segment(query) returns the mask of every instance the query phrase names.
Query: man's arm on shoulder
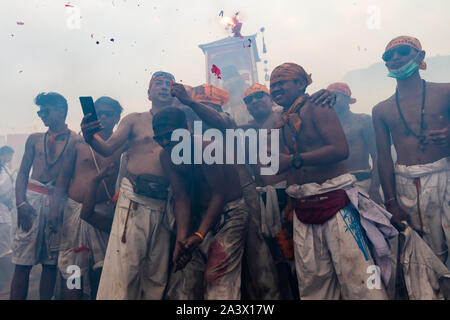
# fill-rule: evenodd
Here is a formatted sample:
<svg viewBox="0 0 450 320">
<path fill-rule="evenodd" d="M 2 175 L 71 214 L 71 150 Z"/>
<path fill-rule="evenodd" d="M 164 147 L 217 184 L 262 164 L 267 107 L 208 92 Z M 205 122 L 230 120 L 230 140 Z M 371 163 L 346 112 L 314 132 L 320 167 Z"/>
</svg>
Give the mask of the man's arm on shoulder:
<svg viewBox="0 0 450 320">
<path fill-rule="evenodd" d="M 129 138 L 132 132 L 132 128 L 137 118 L 138 113 L 133 113 L 124 117 L 120 122 L 116 131 L 114 131 L 110 138 L 106 141 L 100 140 L 98 135 L 93 138 L 89 143 L 93 148 L 96 151 L 101 155 L 105 157 L 109 157 L 117 150 L 125 144 Z"/>
</svg>

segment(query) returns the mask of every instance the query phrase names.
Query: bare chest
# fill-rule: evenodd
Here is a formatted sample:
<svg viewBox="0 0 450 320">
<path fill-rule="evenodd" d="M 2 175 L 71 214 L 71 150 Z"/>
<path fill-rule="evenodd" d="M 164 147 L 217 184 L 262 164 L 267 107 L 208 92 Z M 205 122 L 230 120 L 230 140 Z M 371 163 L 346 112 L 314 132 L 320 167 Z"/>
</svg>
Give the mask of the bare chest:
<svg viewBox="0 0 450 320">
<path fill-rule="evenodd" d="M 159 146 L 153 139 L 154 134 L 152 126 L 152 119 L 150 115 L 143 115 L 139 117 L 133 127 L 132 135 L 131 148 L 148 147 L 152 148 Z"/>
<path fill-rule="evenodd" d="M 448 108 L 447 102 L 438 94 L 431 94 L 434 92 L 429 92 L 425 98 L 424 103 L 422 103 L 422 95 L 417 95 L 405 98 L 399 97 L 397 103 L 394 98 L 391 104 L 392 112 L 386 112 L 388 123 L 392 133 L 401 136 L 413 136 L 425 134 L 428 130 L 436 130 L 444 128 L 448 123 L 449 119 L 446 111 Z"/>
</svg>

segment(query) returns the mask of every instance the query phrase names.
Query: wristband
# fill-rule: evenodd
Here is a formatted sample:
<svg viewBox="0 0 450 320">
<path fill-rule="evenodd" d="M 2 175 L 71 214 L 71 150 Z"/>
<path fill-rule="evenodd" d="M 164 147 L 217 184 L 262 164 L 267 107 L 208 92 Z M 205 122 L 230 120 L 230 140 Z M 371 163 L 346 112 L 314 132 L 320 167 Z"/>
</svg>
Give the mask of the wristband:
<svg viewBox="0 0 450 320">
<path fill-rule="evenodd" d="M 303 166 L 304 161 L 300 154 L 301 153 L 295 153 L 293 156 L 292 163 L 291 163 L 294 168 L 298 170 L 299 169 Z"/>
<path fill-rule="evenodd" d="M 198 232 L 194 232 L 194 235 L 198 236 L 201 240 L 202 242 L 204 240 L 204 236 L 200 233 Z"/>
<path fill-rule="evenodd" d="M 15 207 L 18 209 L 25 205 L 26 204 L 28 203 L 25 201 L 22 202 L 18 205 Z"/>
<path fill-rule="evenodd" d="M 96 133 L 93 135 L 93 139 L 94 137 L 97 141 L 102 142 L 104 141 L 101 136 L 97 133 Z"/>
</svg>

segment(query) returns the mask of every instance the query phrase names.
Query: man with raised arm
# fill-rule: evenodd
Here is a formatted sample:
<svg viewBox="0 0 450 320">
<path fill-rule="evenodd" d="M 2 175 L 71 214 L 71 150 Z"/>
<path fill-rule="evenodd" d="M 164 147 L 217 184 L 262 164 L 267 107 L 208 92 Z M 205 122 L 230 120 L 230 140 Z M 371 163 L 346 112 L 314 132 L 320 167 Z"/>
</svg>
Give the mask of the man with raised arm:
<svg viewBox="0 0 450 320">
<path fill-rule="evenodd" d="M 173 190 L 175 203 L 174 208 L 177 228 L 176 233 L 177 240 L 173 257 L 174 271 L 179 273 L 172 281 L 179 277 L 176 286 L 169 286 L 169 290 L 175 291 L 170 295 L 178 299 L 235 300 L 240 299 L 242 258 L 248 225 L 248 210 L 242 195 L 239 176 L 235 165 L 229 164 L 193 164 L 192 159 L 188 159 L 189 163 L 174 161 L 174 154 L 172 150 L 177 143 L 171 140 L 172 133 L 177 129 L 187 129 L 185 114 L 178 108 L 166 108 L 158 113 L 153 119 L 154 138 L 164 149 L 161 153 L 161 162 Z M 191 141 L 188 146 L 192 155 L 194 148 L 199 147 L 203 150 L 207 144 L 196 141 L 188 134 Z M 223 156 L 222 163 L 225 163 L 225 155 L 219 155 Z M 197 147 L 197 143 L 203 144 Z"/>
<path fill-rule="evenodd" d="M 102 169 L 112 162 L 116 164 L 115 173 L 104 180 L 99 189 L 94 191 L 96 195 L 96 211 L 101 212 L 112 220 L 115 207 L 113 201 L 119 161 L 123 148 L 119 149 L 109 157 L 102 157 L 83 141 L 79 141 L 68 153 L 64 158 L 61 172 L 57 179 L 53 197 L 52 214 L 63 218 L 58 264 L 62 276 L 66 281 L 73 273 L 69 266 L 76 265 L 80 268 L 82 288 L 78 289 L 65 286 L 64 295 L 66 299 L 83 299 L 83 291 L 87 296 L 95 298 L 108 242 L 109 234 L 90 225 L 81 218 L 82 201 L 86 196 L 86 182 L 99 174 Z M 103 140 L 107 140 L 112 134 L 114 128 L 120 119 L 122 108 L 119 102 L 109 97 L 104 96 L 96 100 L 94 104 L 97 116 L 103 128 L 98 134 Z"/>
<path fill-rule="evenodd" d="M 166 210 L 168 181 L 163 172 L 159 157 L 160 147 L 153 139 L 154 134 L 151 124 L 154 115 L 166 107 L 171 106 L 173 98 L 170 93 L 171 85 L 175 78 L 170 74 L 165 72 L 155 72 L 152 77 L 149 85 L 148 96 L 152 103 L 152 108 L 147 112 L 129 114 L 120 121 L 117 129 L 108 140 L 104 140 L 96 134 L 101 128 L 100 122 L 86 123 L 87 117 L 83 118 L 82 126 L 83 134 L 86 141 L 97 153 L 104 157 L 108 157 L 127 145 L 127 171 L 121 183 L 120 192 L 115 212 L 98 291 L 97 299 L 148 299 L 157 300 L 162 298 L 166 286 L 169 269 L 170 231 L 167 224 Z"/>
</svg>

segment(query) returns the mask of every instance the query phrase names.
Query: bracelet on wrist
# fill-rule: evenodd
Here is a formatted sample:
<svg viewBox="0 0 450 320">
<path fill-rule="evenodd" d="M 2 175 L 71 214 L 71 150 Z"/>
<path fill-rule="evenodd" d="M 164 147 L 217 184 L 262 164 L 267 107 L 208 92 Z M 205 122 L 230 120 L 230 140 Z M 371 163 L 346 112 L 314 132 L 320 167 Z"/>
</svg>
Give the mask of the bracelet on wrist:
<svg viewBox="0 0 450 320">
<path fill-rule="evenodd" d="M 204 236 L 200 233 L 198 232 L 194 232 L 194 235 L 198 236 L 201 240 L 202 242 L 204 240 Z"/>
</svg>

